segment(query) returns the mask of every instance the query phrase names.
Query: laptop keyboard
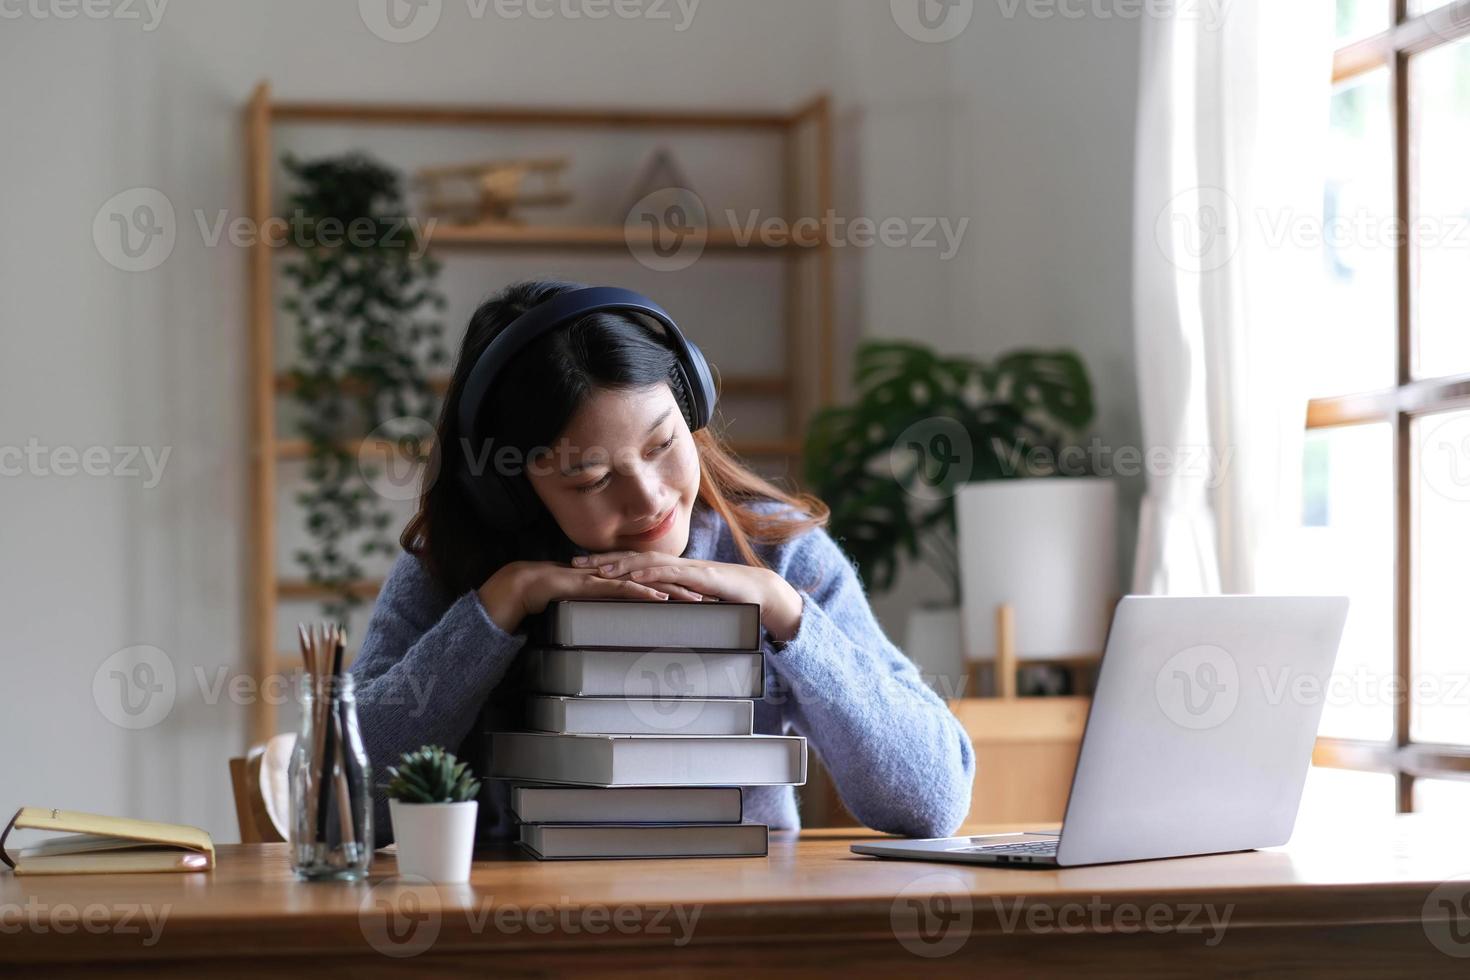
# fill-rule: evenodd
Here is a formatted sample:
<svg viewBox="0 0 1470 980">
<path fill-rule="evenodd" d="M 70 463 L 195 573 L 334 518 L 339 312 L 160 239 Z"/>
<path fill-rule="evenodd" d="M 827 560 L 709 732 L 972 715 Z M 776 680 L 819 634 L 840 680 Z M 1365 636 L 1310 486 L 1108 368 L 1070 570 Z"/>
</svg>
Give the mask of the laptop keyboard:
<svg viewBox="0 0 1470 980">
<path fill-rule="evenodd" d="M 1058 841 L 1035 841 L 1019 843 L 993 844 L 958 848 L 957 850 L 968 852 L 996 854 L 1039 856 L 1055 856 L 1057 852 Z"/>
</svg>

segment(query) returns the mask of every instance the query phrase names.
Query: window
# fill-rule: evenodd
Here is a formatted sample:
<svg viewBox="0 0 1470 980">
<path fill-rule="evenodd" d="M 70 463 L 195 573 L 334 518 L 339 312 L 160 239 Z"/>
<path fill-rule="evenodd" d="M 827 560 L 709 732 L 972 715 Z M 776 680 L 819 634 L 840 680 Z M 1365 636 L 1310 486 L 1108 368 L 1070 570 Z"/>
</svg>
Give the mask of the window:
<svg viewBox="0 0 1470 980">
<path fill-rule="evenodd" d="M 1312 392 L 1303 465 L 1302 523 L 1315 576 L 1353 599 L 1333 686 L 1318 742 L 1318 765 L 1388 774 L 1399 811 L 1470 802 L 1470 562 L 1470 0 L 1337 0 L 1337 39 L 1330 118 L 1329 172 L 1324 203 L 1326 302 L 1318 363 L 1308 369 Z"/>
</svg>

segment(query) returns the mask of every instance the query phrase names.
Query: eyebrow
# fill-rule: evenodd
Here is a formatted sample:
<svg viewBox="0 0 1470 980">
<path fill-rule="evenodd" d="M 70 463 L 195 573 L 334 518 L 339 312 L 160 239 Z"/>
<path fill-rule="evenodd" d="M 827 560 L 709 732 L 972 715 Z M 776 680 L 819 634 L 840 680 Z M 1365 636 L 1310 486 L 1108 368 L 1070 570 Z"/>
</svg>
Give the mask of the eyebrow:
<svg viewBox="0 0 1470 980">
<path fill-rule="evenodd" d="M 599 461 L 595 460 L 573 464 L 562 470 L 562 475 L 568 477 L 575 476 L 591 466 L 598 465 Z M 645 432 L 645 438 L 659 428 L 669 417 L 674 410 L 670 407 L 657 417 Z"/>
</svg>

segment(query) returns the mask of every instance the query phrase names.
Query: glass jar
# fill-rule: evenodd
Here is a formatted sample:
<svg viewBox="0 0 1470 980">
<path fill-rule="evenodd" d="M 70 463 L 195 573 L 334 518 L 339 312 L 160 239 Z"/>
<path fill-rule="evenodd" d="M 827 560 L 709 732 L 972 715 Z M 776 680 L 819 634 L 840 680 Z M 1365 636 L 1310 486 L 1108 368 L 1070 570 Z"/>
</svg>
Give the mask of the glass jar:
<svg viewBox="0 0 1470 980">
<path fill-rule="evenodd" d="M 303 675 L 298 686 L 302 722 L 290 762 L 290 839 L 292 866 L 299 878 L 315 880 L 359 880 L 367 876 L 373 852 L 373 798 L 370 767 L 360 735 L 353 676 L 346 674 L 333 678 Z"/>
</svg>

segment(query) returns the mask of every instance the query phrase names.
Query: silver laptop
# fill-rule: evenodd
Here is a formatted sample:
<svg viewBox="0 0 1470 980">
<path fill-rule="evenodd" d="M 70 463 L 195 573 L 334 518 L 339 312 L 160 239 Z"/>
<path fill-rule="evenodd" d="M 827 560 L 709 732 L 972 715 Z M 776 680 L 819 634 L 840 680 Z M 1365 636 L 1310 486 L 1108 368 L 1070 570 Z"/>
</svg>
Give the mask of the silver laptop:
<svg viewBox="0 0 1470 980">
<path fill-rule="evenodd" d="M 1292 833 L 1349 601 L 1344 597 L 1233 596 L 1185 597 L 1127 596 L 1117 604 L 1060 831 L 852 844 L 855 853 L 884 857 L 1013 866 L 1075 866 L 1237 851 L 1283 845 Z"/>
</svg>

